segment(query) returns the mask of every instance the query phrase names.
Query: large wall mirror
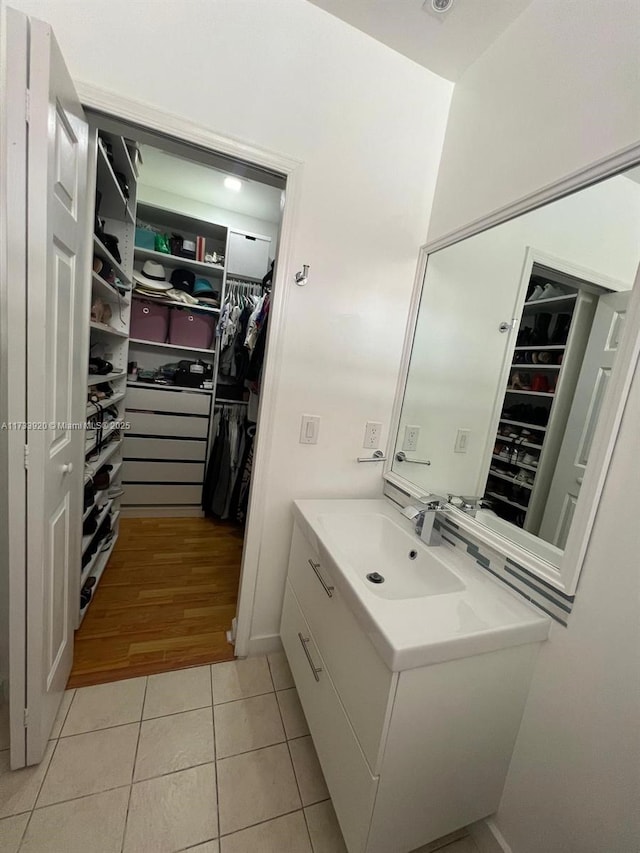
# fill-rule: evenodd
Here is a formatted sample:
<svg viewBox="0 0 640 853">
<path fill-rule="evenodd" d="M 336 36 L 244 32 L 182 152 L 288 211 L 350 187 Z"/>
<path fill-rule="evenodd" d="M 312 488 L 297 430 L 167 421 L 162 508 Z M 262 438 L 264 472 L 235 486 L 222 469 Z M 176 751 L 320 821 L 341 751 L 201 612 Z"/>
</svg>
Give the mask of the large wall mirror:
<svg viewBox="0 0 640 853">
<path fill-rule="evenodd" d="M 411 485 L 413 494 L 459 495 L 482 499 L 472 524 L 499 536 L 553 567 L 561 567 L 612 373 L 640 259 L 640 167 L 633 168 L 429 254 L 427 258 L 391 464 L 385 476 L 395 485 Z"/>
</svg>

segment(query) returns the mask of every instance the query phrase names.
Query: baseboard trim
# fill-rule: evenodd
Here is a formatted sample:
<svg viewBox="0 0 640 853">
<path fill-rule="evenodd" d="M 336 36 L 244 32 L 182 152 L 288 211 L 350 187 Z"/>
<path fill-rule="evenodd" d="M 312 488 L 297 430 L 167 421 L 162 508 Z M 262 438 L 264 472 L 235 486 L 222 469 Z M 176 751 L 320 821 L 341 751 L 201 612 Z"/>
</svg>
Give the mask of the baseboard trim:
<svg viewBox="0 0 640 853">
<path fill-rule="evenodd" d="M 265 635 L 249 638 L 248 657 L 263 655 L 279 652 L 283 649 L 279 633 L 272 635 Z"/>
<path fill-rule="evenodd" d="M 480 853 L 513 853 L 512 849 L 506 841 L 492 818 L 479 821 L 467 827 L 469 834 L 474 841 Z"/>
</svg>

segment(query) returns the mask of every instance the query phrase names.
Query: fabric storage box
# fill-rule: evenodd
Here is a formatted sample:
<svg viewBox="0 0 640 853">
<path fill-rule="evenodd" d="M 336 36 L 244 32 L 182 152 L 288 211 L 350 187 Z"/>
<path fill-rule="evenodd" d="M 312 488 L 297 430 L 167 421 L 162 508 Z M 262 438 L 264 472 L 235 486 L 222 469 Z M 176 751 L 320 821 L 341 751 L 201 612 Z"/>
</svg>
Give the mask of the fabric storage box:
<svg viewBox="0 0 640 853">
<path fill-rule="evenodd" d="M 209 314 L 204 314 L 190 311 L 189 309 L 173 308 L 171 312 L 169 331 L 169 343 L 178 346 L 194 347 L 204 349 L 210 349 L 212 344 L 215 330 L 215 317 Z"/>
<path fill-rule="evenodd" d="M 136 227 L 135 232 L 135 238 L 134 242 L 136 247 L 153 250 L 155 246 L 155 234 L 154 232 L 144 228 Z"/>
<path fill-rule="evenodd" d="M 165 305 L 143 302 L 134 298 L 132 302 L 131 314 L 130 337 L 138 339 L 162 343 L 166 342 L 169 325 L 169 307 Z"/>
</svg>

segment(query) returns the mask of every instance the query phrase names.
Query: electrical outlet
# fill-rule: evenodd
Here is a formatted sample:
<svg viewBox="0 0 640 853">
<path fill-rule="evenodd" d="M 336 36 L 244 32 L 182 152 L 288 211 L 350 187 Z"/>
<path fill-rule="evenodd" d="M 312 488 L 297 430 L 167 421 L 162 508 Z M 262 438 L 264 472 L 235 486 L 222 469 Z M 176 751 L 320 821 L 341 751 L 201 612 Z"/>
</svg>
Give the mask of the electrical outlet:
<svg viewBox="0 0 640 853">
<path fill-rule="evenodd" d="M 469 429 L 458 429 L 457 431 L 455 443 L 454 448 L 454 453 L 466 453 L 468 449 L 468 443 L 469 439 L 470 431 Z"/>
<path fill-rule="evenodd" d="M 320 421 L 320 416 L 302 415 L 300 435 L 299 443 L 304 444 L 317 444 L 318 440 Z"/>
<path fill-rule="evenodd" d="M 381 439 L 382 429 L 382 423 L 376 422 L 367 422 L 365 426 L 365 433 L 363 447 L 366 448 L 375 449 L 379 448 Z"/>
<path fill-rule="evenodd" d="M 402 449 L 406 451 L 416 451 L 418 446 L 420 427 L 415 425 L 405 425 L 404 438 Z"/>
</svg>

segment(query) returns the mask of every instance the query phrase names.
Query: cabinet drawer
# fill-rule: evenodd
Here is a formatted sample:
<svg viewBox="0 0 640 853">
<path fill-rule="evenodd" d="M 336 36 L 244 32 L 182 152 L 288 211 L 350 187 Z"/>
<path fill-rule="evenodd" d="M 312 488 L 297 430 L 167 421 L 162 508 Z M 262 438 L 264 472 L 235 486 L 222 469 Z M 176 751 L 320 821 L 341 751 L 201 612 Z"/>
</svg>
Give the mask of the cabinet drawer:
<svg viewBox="0 0 640 853">
<path fill-rule="evenodd" d="M 128 409 L 136 409 L 174 413 L 209 415 L 211 397 L 207 394 L 195 393 L 187 391 L 179 391 L 139 387 L 127 387 L 126 405 Z"/>
<path fill-rule="evenodd" d="M 208 430 L 208 418 L 197 416 L 188 416 L 170 415 L 128 411 L 125 418 L 131 425 L 130 433 L 146 436 L 147 435 L 201 438 L 206 438 Z"/>
<path fill-rule="evenodd" d="M 205 462 L 207 445 L 204 440 L 185 440 L 125 435 L 123 455 L 125 459 L 152 460 L 196 461 Z"/>
<path fill-rule="evenodd" d="M 200 462 L 181 462 L 133 461 L 125 461 L 123 478 L 126 483 L 190 483 L 202 485 L 204 478 L 204 464 Z"/>
<path fill-rule="evenodd" d="M 289 566 L 289 580 L 311 629 L 370 766 L 374 773 L 378 772 L 381 757 L 380 748 L 387 718 L 393 698 L 397 676 L 388 669 L 342 599 L 329 573 L 296 524 L 294 528 Z M 329 587 L 333 587 L 330 597 L 320 578 Z M 317 574 L 312 567 L 312 562 L 317 568 Z"/>
<path fill-rule="evenodd" d="M 202 485 L 189 485 L 135 484 L 124 484 L 125 493 L 121 503 L 126 506 L 177 506 L 182 505 L 197 506 L 201 505 L 202 491 Z"/>
<path fill-rule="evenodd" d="M 266 275 L 269 265 L 269 255 L 271 242 L 269 238 L 252 236 L 234 232 L 230 232 L 229 236 L 227 266 L 228 274 L 233 275 L 261 278 Z"/>
<path fill-rule="evenodd" d="M 366 761 L 333 685 L 328 675 L 323 661 L 289 583 L 287 583 L 283 608 L 281 639 L 291 668 L 302 705 L 349 853 L 363 853 L 365 849 L 378 781 L 370 772 Z M 310 662 L 322 670 L 314 675 Z M 303 646 L 301 636 L 306 642 Z"/>
</svg>

